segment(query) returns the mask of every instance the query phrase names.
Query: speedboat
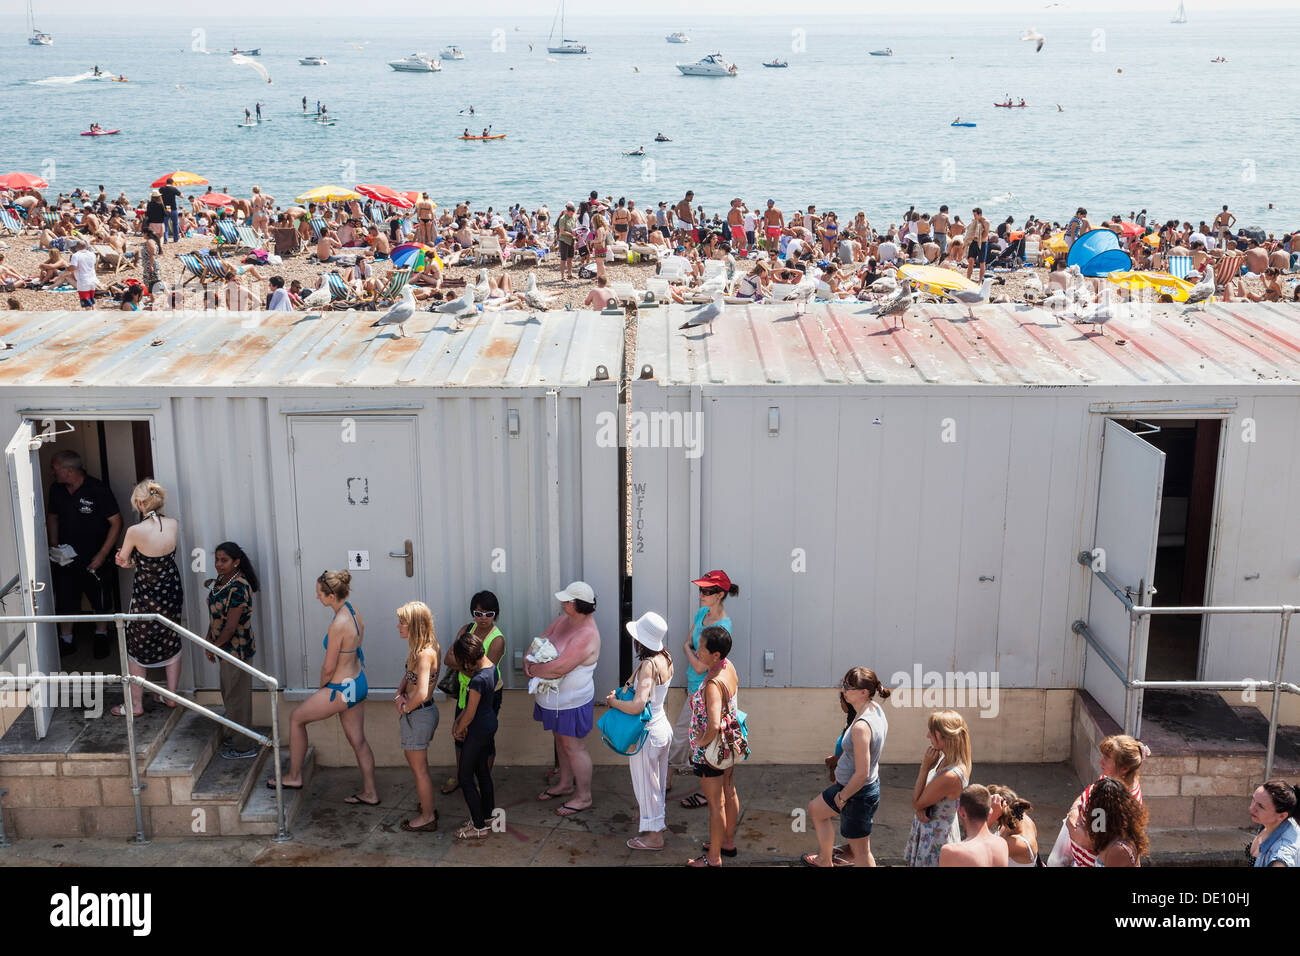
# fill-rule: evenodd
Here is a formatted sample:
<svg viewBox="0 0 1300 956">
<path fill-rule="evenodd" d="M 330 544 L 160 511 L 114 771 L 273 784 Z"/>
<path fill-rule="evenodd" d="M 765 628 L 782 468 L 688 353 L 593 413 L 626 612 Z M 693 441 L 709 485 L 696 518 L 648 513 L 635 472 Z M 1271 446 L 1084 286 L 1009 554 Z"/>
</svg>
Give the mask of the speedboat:
<svg viewBox="0 0 1300 956">
<path fill-rule="evenodd" d="M 677 63 L 677 67 L 682 74 L 688 76 L 714 76 L 719 77 L 736 76 L 738 72 L 736 65 L 725 60 L 721 54 L 716 52 L 704 57 L 696 63 L 689 64 Z"/>
<path fill-rule="evenodd" d="M 679 31 L 670 34 L 665 37 L 666 42 L 673 43 L 682 44 L 690 42 L 689 36 L 683 32 Z"/>
<path fill-rule="evenodd" d="M 322 56 L 307 56 L 299 58 L 300 65 L 309 66 L 323 66 L 327 65 L 327 60 Z"/>
<path fill-rule="evenodd" d="M 233 49 L 231 55 L 258 56 L 260 56 L 260 48 L 256 48 L 247 50 Z"/>
<path fill-rule="evenodd" d="M 402 59 L 390 61 L 388 65 L 395 71 L 404 72 L 419 72 L 423 73 L 440 71 L 441 67 L 440 61 L 432 59 L 422 52 L 415 52 Z"/>
<path fill-rule="evenodd" d="M 454 45 L 445 46 L 440 52 L 438 56 L 442 59 L 458 60 L 462 60 L 466 57 L 461 49 Z"/>
<path fill-rule="evenodd" d="M 788 68 L 788 61 L 779 60 L 778 58 L 771 61 L 765 61 L 762 65 L 768 68 Z"/>
<path fill-rule="evenodd" d="M 894 54 L 891 48 L 884 48 L 886 49 L 870 51 L 868 55 L 875 56 L 893 56 Z"/>
</svg>

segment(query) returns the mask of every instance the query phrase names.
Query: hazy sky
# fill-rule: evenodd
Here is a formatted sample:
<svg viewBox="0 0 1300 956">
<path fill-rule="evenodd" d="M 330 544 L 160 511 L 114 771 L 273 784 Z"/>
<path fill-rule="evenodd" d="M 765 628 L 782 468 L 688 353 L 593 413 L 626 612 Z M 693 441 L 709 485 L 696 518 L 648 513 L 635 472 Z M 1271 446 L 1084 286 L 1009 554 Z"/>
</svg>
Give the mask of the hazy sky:
<svg viewBox="0 0 1300 956">
<path fill-rule="evenodd" d="M 655 0 L 654 5 L 628 4 L 616 7 L 607 0 L 567 0 L 567 15 L 574 18 L 624 16 L 677 20 L 687 23 L 693 18 L 766 15 L 792 16 L 857 15 L 861 16 L 916 15 L 918 8 L 898 0 L 672 0 Z M 479 0 L 469 8 L 444 2 L 418 4 L 403 0 L 274 0 L 227 0 L 203 11 L 206 19 L 268 13 L 276 17 L 309 14 L 313 16 L 387 16 L 457 18 L 551 16 L 557 4 L 554 0 Z M 155 0 L 116 0 L 108 6 L 97 0 L 35 0 L 39 18 L 52 20 L 75 14 L 182 16 L 188 15 L 174 3 Z M 926 0 L 923 13 L 958 12 L 967 14 L 994 13 L 1047 15 L 1047 0 Z M 1055 7 L 1058 12 L 1084 14 L 1094 11 L 1173 11 L 1178 0 L 1098 0 L 1084 3 L 1077 0 Z M 1295 9 L 1295 0 L 1250 0 L 1246 3 L 1187 1 L 1189 16 L 1202 12 L 1238 9 Z M 12 16 L 21 5 L 15 0 L 6 12 Z"/>
</svg>

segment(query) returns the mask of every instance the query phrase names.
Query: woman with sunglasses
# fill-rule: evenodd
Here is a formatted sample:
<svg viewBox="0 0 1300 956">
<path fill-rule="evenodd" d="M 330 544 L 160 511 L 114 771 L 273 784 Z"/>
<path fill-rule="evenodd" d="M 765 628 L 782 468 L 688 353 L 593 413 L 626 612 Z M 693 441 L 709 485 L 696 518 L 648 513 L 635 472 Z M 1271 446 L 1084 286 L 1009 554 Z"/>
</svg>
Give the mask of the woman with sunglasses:
<svg viewBox="0 0 1300 956">
<path fill-rule="evenodd" d="M 506 648 L 506 638 L 497 625 L 499 602 L 495 594 L 487 589 L 474 594 L 471 600 L 472 621 L 462 628 L 457 637 L 472 634 L 480 639 L 487 659 L 494 665 L 495 687 L 491 702 L 494 713 L 499 714 L 502 705 L 503 687 L 499 665 Z M 447 652 L 443 662 L 448 668 L 458 671 L 458 696 L 453 719 L 458 719 L 465 708 L 470 681 L 473 673 L 460 670 L 454 651 L 455 641 Z M 456 774 L 446 780 L 440 789 L 442 793 L 449 794 L 458 789 L 463 740 L 455 739 Z M 495 737 L 486 743 L 489 773 L 495 761 Z"/>
<path fill-rule="evenodd" d="M 691 714 L 690 701 L 705 679 L 708 668 L 699 655 L 701 633 L 706 628 L 714 626 L 721 627 L 734 634 L 732 623 L 724 608 L 726 597 L 738 595 L 739 589 L 723 570 L 713 570 L 691 583 L 699 588 L 699 606 L 694 619 L 691 635 L 683 644 L 686 680 L 686 695 L 685 702 L 673 728 L 673 745 L 669 755 L 670 776 L 667 789 L 671 790 L 671 772 L 691 772 L 688 756 L 688 735 Z M 698 791 L 680 801 L 682 807 L 690 809 L 708 806 L 704 793 Z M 725 847 L 726 852 L 735 848 Z"/>
</svg>

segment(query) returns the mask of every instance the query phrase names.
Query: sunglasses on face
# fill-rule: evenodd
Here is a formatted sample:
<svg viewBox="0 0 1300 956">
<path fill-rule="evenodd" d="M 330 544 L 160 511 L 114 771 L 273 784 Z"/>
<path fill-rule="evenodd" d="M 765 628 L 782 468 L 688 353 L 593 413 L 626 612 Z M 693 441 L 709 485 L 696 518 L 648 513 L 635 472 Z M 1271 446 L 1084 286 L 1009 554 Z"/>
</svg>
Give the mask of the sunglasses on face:
<svg viewBox="0 0 1300 956">
<path fill-rule="evenodd" d="M 476 618 L 483 618 L 490 619 L 496 617 L 496 612 L 490 611 L 473 610 L 472 615 Z"/>
<path fill-rule="evenodd" d="M 698 589 L 701 596 L 710 596 L 717 595 L 722 593 L 722 589 L 717 587 L 702 587 Z"/>
</svg>

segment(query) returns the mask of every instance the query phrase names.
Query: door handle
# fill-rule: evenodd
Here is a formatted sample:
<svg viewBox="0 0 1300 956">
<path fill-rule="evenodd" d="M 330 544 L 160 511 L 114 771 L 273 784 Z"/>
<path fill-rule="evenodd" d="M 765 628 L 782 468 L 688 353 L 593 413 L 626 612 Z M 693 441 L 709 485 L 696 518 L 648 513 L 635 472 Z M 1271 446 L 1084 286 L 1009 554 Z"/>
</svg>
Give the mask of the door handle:
<svg viewBox="0 0 1300 956">
<path fill-rule="evenodd" d="M 390 558 L 400 558 L 405 559 L 405 573 L 408 578 L 413 577 L 413 542 L 408 538 L 404 543 L 405 547 L 405 552 L 388 552 Z"/>
</svg>

